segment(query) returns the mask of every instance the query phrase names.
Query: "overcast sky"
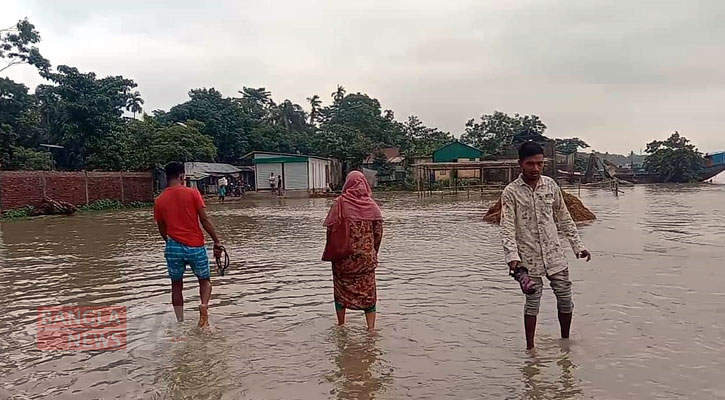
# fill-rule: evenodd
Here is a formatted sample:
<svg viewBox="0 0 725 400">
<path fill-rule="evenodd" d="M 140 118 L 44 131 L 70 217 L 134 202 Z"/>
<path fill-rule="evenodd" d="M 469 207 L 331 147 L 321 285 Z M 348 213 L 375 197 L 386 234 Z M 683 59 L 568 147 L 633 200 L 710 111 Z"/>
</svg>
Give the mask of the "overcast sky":
<svg viewBox="0 0 725 400">
<path fill-rule="evenodd" d="M 666 138 L 675 129 L 692 140 L 703 151 L 725 150 L 725 1 L 513 1 L 452 0 L 374 1 L 154 1 L 31 1 L 1 0 L 0 26 L 6 27 L 27 16 L 42 34 L 41 49 L 54 66 L 65 64 L 102 75 L 122 75 L 137 81 L 148 111 L 167 108 L 186 100 L 190 88 L 213 87 L 230 97 L 244 86 L 269 88 L 277 102 L 288 98 L 307 107 L 305 98 L 318 93 L 327 104 L 337 84 L 374 96 L 401 121 L 415 113 L 424 123 L 460 135 L 467 120 L 494 111 L 539 115 L 548 127 L 550 137 L 580 137 L 600 151 L 625 153 L 642 149 L 649 140 Z M 13 67 L 3 73 L 32 87 L 41 81 L 31 67 Z"/>
</svg>

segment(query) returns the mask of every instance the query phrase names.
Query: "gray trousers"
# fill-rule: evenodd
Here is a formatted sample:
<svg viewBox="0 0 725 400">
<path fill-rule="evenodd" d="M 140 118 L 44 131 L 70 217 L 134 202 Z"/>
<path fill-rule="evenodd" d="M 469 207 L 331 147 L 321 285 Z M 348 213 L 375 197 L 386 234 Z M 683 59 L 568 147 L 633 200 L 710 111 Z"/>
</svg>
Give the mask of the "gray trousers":
<svg viewBox="0 0 725 400">
<path fill-rule="evenodd" d="M 569 278 L 569 271 L 567 269 L 547 277 L 557 300 L 557 308 L 560 313 L 572 313 L 573 309 L 572 293 L 571 288 L 572 284 Z M 540 277 L 530 277 L 535 283 L 536 292 L 530 295 L 526 295 L 526 301 L 524 311 L 524 315 L 534 316 L 538 315 L 543 288 L 543 279 Z"/>
</svg>

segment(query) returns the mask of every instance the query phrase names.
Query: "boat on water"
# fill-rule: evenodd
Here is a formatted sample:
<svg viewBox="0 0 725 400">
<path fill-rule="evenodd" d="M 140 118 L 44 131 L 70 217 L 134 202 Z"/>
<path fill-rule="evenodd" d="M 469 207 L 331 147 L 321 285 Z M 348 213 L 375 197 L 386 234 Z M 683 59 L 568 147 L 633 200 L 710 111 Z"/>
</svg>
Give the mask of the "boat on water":
<svg viewBox="0 0 725 400">
<path fill-rule="evenodd" d="M 705 161 L 704 162 L 703 169 L 700 171 L 698 180 L 703 182 L 711 179 L 725 170 L 725 151 L 721 152 L 709 153 L 704 156 Z M 663 181 L 655 174 L 635 171 L 635 170 L 630 169 L 628 170 L 619 170 L 613 175 L 617 178 L 629 182 L 638 184 L 655 183 L 660 183 Z"/>
</svg>

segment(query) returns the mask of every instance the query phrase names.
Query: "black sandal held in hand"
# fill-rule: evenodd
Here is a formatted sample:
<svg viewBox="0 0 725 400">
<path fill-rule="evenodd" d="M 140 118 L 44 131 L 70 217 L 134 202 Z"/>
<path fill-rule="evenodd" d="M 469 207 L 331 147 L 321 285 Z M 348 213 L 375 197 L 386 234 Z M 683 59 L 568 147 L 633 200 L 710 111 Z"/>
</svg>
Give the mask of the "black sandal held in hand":
<svg viewBox="0 0 725 400">
<path fill-rule="evenodd" d="M 217 271 L 220 276 L 224 276 L 226 270 L 230 264 L 230 260 L 227 252 L 224 246 L 220 245 L 215 245 L 214 248 L 216 250 L 221 250 L 221 254 L 217 257 L 215 253 L 215 259 L 216 263 Z M 222 255 L 224 259 L 222 263 L 222 261 Z"/>
</svg>

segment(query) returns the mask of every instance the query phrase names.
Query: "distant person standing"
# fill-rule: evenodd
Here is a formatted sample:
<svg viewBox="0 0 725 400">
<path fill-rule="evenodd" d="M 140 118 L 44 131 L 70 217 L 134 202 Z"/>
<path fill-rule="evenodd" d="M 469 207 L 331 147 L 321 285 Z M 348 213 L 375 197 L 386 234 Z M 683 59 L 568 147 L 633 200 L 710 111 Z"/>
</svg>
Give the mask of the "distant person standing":
<svg viewBox="0 0 725 400">
<path fill-rule="evenodd" d="M 282 175 L 278 175 L 278 180 L 277 185 L 278 195 L 281 197 L 283 193 L 282 194 L 283 188 L 283 182 Z"/>
<path fill-rule="evenodd" d="M 377 296 L 375 271 L 378 265 L 378 252 L 382 241 L 383 229 L 382 211 L 372 198 L 372 191 L 368 182 L 361 171 L 353 171 L 348 176 L 341 195 L 335 201 L 324 223 L 327 228 L 327 240 L 323 260 L 332 262 L 332 267 L 334 290 L 334 302 L 339 326 L 345 323 L 346 309 L 363 310 L 365 314 L 368 330 L 372 332 L 375 328 Z"/>
<path fill-rule="evenodd" d="M 173 162 L 166 166 L 167 187 L 155 201 L 154 208 L 154 216 L 157 223 L 159 232 L 166 243 L 165 252 L 168 273 L 172 287 L 172 302 L 178 322 L 183 321 L 183 275 L 188 264 L 198 279 L 201 302 L 199 307 L 200 317 L 198 324 L 200 328 L 208 327 L 208 305 L 211 293 L 210 271 L 204 235 L 200 227 L 200 224 L 211 237 L 214 243 L 213 250 L 215 257 L 220 257 L 222 248 L 214 227 L 205 210 L 205 204 L 199 191 L 183 185 L 185 172 L 183 163 Z"/>
<path fill-rule="evenodd" d="M 226 177 L 223 177 L 218 180 L 218 194 L 219 198 L 221 201 L 223 203 L 227 194 L 228 186 L 228 181 Z"/>
<path fill-rule="evenodd" d="M 274 172 L 272 172 L 269 179 L 269 183 L 271 191 L 273 195 L 276 194 L 277 177 L 275 176 Z"/>
<path fill-rule="evenodd" d="M 546 276 L 557 299 L 558 318 L 561 330 L 561 337 L 565 339 L 569 337 L 573 310 L 571 283 L 565 254 L 559 239 L 559 231 L 565 234 L 577 257 L 588 261 L 592 258 L 581 241 L 576 227 L 566 206 L 560 189 L 554 180 L 542 175 L 544 160 L 543 147 L 533 142 L 526 142 L 519 148 L 519 163 L 522 173 L 518 178 L 504 189 L 502 196 L 501 231 L 506 262 L 514 276 L 523 276 L 529 285 L 524 310 L 524 320 L 527 349 L 533 349 L 536 324 L 543 287 L 543 277 Z M 523 280 L 519 281 L 524 289 Z"/>
<path fill-rule="evenodd" d="M 239 194 L 240 196 L 244 196 L 244 194 L 246 187 L 246 183 L 242 174 L 240 172 L 238 179 L 238 184 Z"/>
</svg>

